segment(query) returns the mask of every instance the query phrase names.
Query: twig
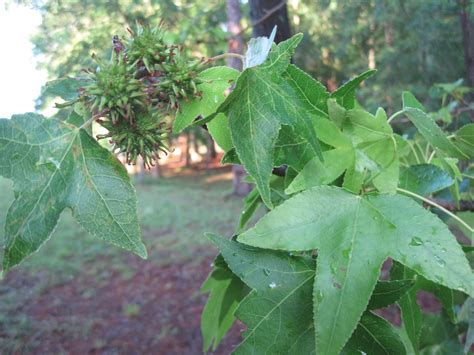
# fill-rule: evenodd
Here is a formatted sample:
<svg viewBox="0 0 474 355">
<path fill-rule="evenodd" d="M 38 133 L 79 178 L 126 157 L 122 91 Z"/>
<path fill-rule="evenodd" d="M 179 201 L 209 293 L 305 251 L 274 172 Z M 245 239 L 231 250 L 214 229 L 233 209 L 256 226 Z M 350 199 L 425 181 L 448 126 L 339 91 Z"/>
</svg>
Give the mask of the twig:
<svg viewBox="0 0 474 355">
<path fill-rule="evenodd" d="M 232 35 L 235 36 L 242 34 L 251 28 L 263 22 L 273 15 L 276 12 L 286 5 L 287 1 L 288 0 L 282 0 L 280 3 L 268 10 L 266 14 L 257 20 L 252 22 L 247 26 L 235 34 Z"/>
<path fill-rule="evenodd" d="M 397 192 L 398 191 L 402 193 L 416 198 L 423 201 L 423 202 L 436 208 L 440 210 L 448 215 L 457 221 L 462 225 L 469 231 L 472 233 L 474 232 L 474 228 L 471 227 L 465 222 L 463 220 L 447 209 L 434 201 L 407 190 L 401 188 L 397 188 Z"/>
</svg>

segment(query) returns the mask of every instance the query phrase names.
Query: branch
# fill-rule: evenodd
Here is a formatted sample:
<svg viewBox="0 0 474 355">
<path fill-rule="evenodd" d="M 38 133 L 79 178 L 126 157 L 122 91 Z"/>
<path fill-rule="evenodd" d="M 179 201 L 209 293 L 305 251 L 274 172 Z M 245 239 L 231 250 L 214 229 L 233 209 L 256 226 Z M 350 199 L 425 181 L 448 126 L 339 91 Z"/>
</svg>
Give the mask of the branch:
<svg viewBox="0 0 474 355">
<path fill-rule="evenodd" d="M 278 167 L 274 167 L 272 171 L 272 174 L 277 176 L 284 177 L 286 173 L 287 168 L 287 164 L 286 166 L 285 164 Z"/>
<path fill-rule="evenodd" d="M 274 13 L 278 11 L 286 5 L 287 1 L 288 0 L 282 0 L 281 2 L 272 8 L 268 10 L 266 14 L 257 20 L 256 21 L 252 21 L 249 25 L 244 28 L 243 28 L 237 33 L 232 35 L 235 36 L 240 35 L 253 27 L 263 22 L 273 15 Z"/>
</svg>

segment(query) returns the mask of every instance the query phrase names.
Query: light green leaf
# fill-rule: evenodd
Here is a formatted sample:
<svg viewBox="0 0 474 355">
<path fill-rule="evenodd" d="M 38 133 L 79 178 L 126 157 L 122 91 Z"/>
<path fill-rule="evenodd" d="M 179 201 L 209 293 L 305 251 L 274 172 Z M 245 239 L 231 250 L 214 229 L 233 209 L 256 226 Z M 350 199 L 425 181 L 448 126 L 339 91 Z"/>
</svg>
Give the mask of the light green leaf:
<svg viewBox="0 0 474 355">
<path fill-rule="evenodd" d="M 36 114 L 14 115 L 11 120 L 0 120 L 0 174 L 14 181 L 15 199 L 7 214 L 5 237 L 5 251 L 3 265 L 5 271 L 16 265 L 39 248 L 50 236 L 63 209 L 67 207 L 71 208 L 74 216 L 83 227 L 95 236 L 134 252 L 145 259 L 146 251 L 140 239 L 141 235 L 136 213 L 136 196 L 125 169 L 117 159 L 98 144 L 85 130 L 55 119 L 48 119 Z"/>
<path fill-rule="evenodd" d="M 370 77 L 376 73 L 376 70 L 369 70 L 360 74 L 354 78 L 350 80 L 340 87 L 330 95 L 330 97 L 336 99 L 338 104 L 347 109 L 352 109 L 355 105 L 355 91 L 358 86 L 366 79 Z"/>
<path fill-rule="evenodd" d="M 201 330 L 203 338 L 203 352 L 207 352 L 211 346 L 214 351 L 224 336 L 230 328 L 235 320 L 234 314 L 237 307 L 250 290 L 241 280 L 230 271 L 220 254 L 214 262 L 214 268 L 201 288 L 201 292 L 208 292 L 209 296 L 205 306 L 201 315 Z"/>
<path fill-rule="evenodd" d="M 394 328 L 388 321 L 370 312 L 365 312 L 362 316 L 359 324 L 342 352 L 344 354 L 357 354 L 378 355 L 382 354 L 393 355 L 402 355 L 407 353 L 404 345 Z"/>
<path fill-rule="evenodd" d="M 403 107 L 405 108 L 410 107 L 418 109 L 424 112 L 426 112 L 426 108 L 421 104 L 411 92 L 405 91 L 402 93 L 402 97 Z"/>
<path fill-rule="evenodd" d="M 352 164 L 354 157 L 354 153 L 352 149 L 339 148 L 323 152 L 324 163 L 317 156 L 308 162 L 285 191 L 288 194 L 292 194 L 316 186 L 330 184 L 337 178 Z"/>
<path fill-rule="evenodd" d="M 262 353 L 272 354 L 276 353 L 307 354 L 314 353 L 314 330 L 312 322 L 312 287 L 315 264 L 311 258 L 292 256 L 287 253 L 256 249 L 213 235 L 208 235 L 212 242 L 218 247 L 231 270 L 237 275 L 250 287 L 254 289 L 241 303 L 236 313 L 237 317 L 247 325 L 247 330 L 243 333 L 244 339 L 235 351 L 235 354 Z"/>
<path fill-rule="evenodd" d="M 274 147 L 274 154 L 273 163 L 276 167 L 285 164 L 290 166 L 298 171 L 302 170 L 306 163 L 314 157 L 314 152 L 307 140 L 295 133 L 295 129 L 287 125 L 283 125 L 280 130 L 277 140 Z"/>
<path fill-rule="evenodd" d="M 429 164 L 421 164 L 417 165 L 413 165 L 407 168 L 403 168 L 400 174 L 400 187 L 408 190 L 423 196 L 439 191 L 448 187 L 454 183 L 454 179 L 449 176 L 445 171 L 435 165 Z"/>
<path fill-rule="evenodd" d="M 318 139 L 328 145 L 337 148 L 348 148 L 353 147 L 351 140 L 349 137 L 342 133 L 338 126 L 333 122 L 327 119 L 319 117 L 315 117 L 313 123 Z"/>
<path fill-rule="evenodd" d="M 338 353 L 349 337 L 366 307 L 377 280 L 382 262 L 388 257 L 401 262 L 426 278 L 447 287 L 474 295 L 474 279 L 465 255 L 454 237 L 443 223 L 433 214 L 424 209 L 411 199 L 398 195 L 371 194 L 363 197 L 352 194 L 339 188 L 325 186 L 310 189 L 292 197 L 262 218 L 254 227 L 239 236 L 239 242 L 258 247 L 293 251 L 318 249 L 318 264 L 314 288 L 315 296 L 314 313 L 317 351 L 326 354 Z"/>
<path fill-rule="evenodd" d="M 173 126 L 173 132 L 178 133 L 193 123 L 197 118 L 209 116 L 215 112 L 219 106 L 226 98 L 225 92 L 239 76 L 239 72 L 232 68 L 224 66 L 208 68 L 199 74 L 198 78 L 205 81 L 197 86 L 202 93 L 202 98 L 180 103 L 180 109 L 177 113 Z"/>
<path fill-rule="evenodd" d="M 328 107 L 328 111 L 330 119 L 340 128 L 344 125 L 346 116 L 346 109 L 341 106 L 337 103 L 336 99 L 328 99 L 327 103 Z"/>
<path fill-rule="evenodd" d="M 214 119 L 207 123 L 208 130 L 210 134 L 216 143 L 226 152 L 232 149 L 233 145 L 230 130 L 228 126 L 228 121 L 227 117 L 223 114 L 217 114 Z"/>
<path fill-rule="evenodd" d="M 415 126 L 423 137 L 437 150 L 447 153 L 449 156 L 462 159 L 466 159 L 469 157 L 461 151 L 458 147 L 451 142 L 437 124 L 433 120 L 430 116 L 419 109 L 416 108 L 406 107 L 404 111 L 406 115 Z"/>
</svg>

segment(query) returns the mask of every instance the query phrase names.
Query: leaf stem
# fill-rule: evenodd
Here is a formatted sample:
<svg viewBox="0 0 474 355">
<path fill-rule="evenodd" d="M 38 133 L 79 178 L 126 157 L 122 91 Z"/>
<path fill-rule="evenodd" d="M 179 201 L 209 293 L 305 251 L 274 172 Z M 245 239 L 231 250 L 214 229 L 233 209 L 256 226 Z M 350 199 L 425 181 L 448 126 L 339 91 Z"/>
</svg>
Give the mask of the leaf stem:
<svg viewBox="0 0 474 355">
<path fill-rule="evenodd" d="M 399 111 L 398 111 L 391 116 L 390 117 L 387 121 L 387 123 L 389 123 L 395 118 L 400 115 L 404 113 L 406 111 L 403 109 Z"/>
<path fill-rule="evenodd" d="M 460 218 L 453 213 L 441 206 L 435 202 L 429 199 L 405 189 L 399 188 L 396 190 L 402 193 L 416 198 L 440 210 L 448 215 L 452 218 L 459 222 L 461 224 L 469 231 L 472 233 L 474 232 L 474 228 L 470 227 L 469 225 Z"/>
<path fill-rule="evenodd" d="M 246 58 L 242 55 L 237 53 L 226 53 L 219 55 L 209 58 L 208 59 L 209 62 L 214 61 L 216 61 L 220 59 L 233 58 L 237 58 L 242 61 L 243 64 L 245 59 Z"/>
</svg>

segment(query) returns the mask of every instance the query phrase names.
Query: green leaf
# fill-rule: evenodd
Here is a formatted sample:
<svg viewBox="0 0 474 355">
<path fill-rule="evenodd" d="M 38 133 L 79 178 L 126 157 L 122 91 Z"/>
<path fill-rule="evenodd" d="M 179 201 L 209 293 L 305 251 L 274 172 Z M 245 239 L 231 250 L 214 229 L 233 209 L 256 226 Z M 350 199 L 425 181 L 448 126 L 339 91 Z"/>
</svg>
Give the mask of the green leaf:
<svg viewBox="0 0 474 355">
<path fill-rule="evenodd" d="M 415 126 L 423 137 L 437 150 L 447 153 L 449 156 L 467 160 L 468 156 L 461 151 L 458 147 L 451 142 L 440 128 L 429 115 L 417 108 L 408 107 L 404 107 L 404 111 L 406 115 Z"/>
<path fill-rule="evenodd" d="M 401 315 L 403 322 L 404 328 L 409 339 L 416 354 L 418 354 L 419 343 L 422 326 L 422 313 L 417 301 L 417 288 L 415 286 L 399 299 L 398 304 L 401 311 Z M 397 262 L 394 262 L 391 271 L 391 278 L 397 280 L 416 277 L 416 273 Z"/>
<path fill-rule="evenodd" d="M 334 149 L 323 152 L 324 163 L 317 156 L 308 162 L 285 191 L 288 194 L 290 194 L 305 190 L 311 187 L 330 184 L 344 172 L 352 163 L 354 158 L 354 154 L 352 149 L 338 148 L 340 149 Z"/>
<path fill-rule="evenodd" d="M 290 166 L 298 171 L 302 170 L 306 163 L 314 157 L 314 152 L 307 139 L 304 138 L 295 133 L 295 129 L 289 126 L 283 125 L 280 130 L 277 140 L 274 147 L 274 154 L 273 163 L 276 167 L 285 164 Z"/>
<path fill-rule="evenodd" d="M 295 36 L 289 40 L 282 42 L 271 52 L 267 61 L 260 66 L 247 69 L 238 78 L 235 88 L 220 107 L 218 111 L 226 114 L 229 119 L 229 124 L 234 145 L 240 160 L 248 172 L 254 179 L 264 202 L 267 206 L 272 207 L 270 194 L 269 181 L 273 167 L 273 150 L 280 128 L 282 124 L 293 126 L 308 141 L 315 152 L 319 152 L 319 145 L 312 125 L 311 116 L 300 107 L 299 98 L 289 85 L 281 79 L 281 74 L 289 64 L 289 60 L 297 44 L 301 41 L 301 36 Z"/>
<path fill-rule="evenodd" d="M 465 353 L 469 353 L 468 352 L 474 343 L 474 298 L 470 297 L 465 300 L 465 301 L 461 309 L 459 316 L 459 321 L 463 321 L 468 323 L 468 327 L 465 344 L 464 351 Z"/>
<path fill-rule="evenodd" d="M 328 111 L 330 119 L 340 128 L 344 125 L 346 116 L 346 109 L 341 106 L 337 103 L 336 99 L 329 99 L 327 102 L 328 107 Z"/>
<path fill-rule="evenodd" d="M 207 352 L 211 346 L 214 351 L 235 320 L 234 313 L 242 299 L 247 295 L 250 290 L 239 278 L 232 273 L 225 263 L 221 255 L 219 255 L 214 263 L 214 268 L 201 288 L 201 292 L 208 292 L 209 296 L 205 306 L 201 315 L 201 330 L 203 338 L 203 352 Z"/>
<path fill-rule="evenodd" d="M 325 186 L 310 189 L 292 197 L 262 218 L 254 227 L 239 236 L 238 241 L 256 247 L 294 251 L 318 249 L 318 264 L 314 288 L 314 313 L 317 351 L 326 354 L 336 353 L 340 351 L 354 329 L 368 302 L 376 283 L 383 262 L 388 256 L 408 266 L 426 278 L 444 286 L 474 294 L 474 279 L 467 260 L 455 238 L 444 224 L 433 214 L 424 209 L 411 199 L 398 195 L 371 194 L 363 197 L 352 194 L 339 188 Z"/>
<path fill-rule="evenodd" d="M 461 128 L 455 133 L 455 137 L 454 139 L 457 146 L 459 150 L 460 150 L 472 160 L 474 157 L 474 124 L 472 123 L 466 125 Z"/>
<path fill-rule="evenodd" d="M 235 351 L 235 354 L 262 353 L 279 353 L 308 354 L 314 352 L 314 329 L 312 323 L 312 286 L 315 264 L 311 258 L 291 256 L 287 253 L 256 249 L 213 235 L 208 235 L 212 242 L 218 247 L 230 269 L 237 275 L 250 287 L 254 289 L 241 303 L 236 313 L 237 317 L 247 325 L 247 330 L 243 333 L 244 339 Z"/>
<path fill-rule="evenodd" d="M 405 91 L 402 93 L 402 97 L 403 107 L 405 108 L 410 107 L 418 109 L 424 112 L 426 112 L 426 108 L 421 104 L 411 92 Z"/>
<path fill-rule="evenodd" d="M 47 96 L 59 97 L 64 100 L 68 101 L 76 99 L 79 95 L 78 90 L 82 87 L 87 83 L 85 80 L 74 78 L 67 77 L 60 79 L 54 80 L 47 82 L 42 91 L 43 96 Z"/>
<path fill-rule="evenodd" d="M 205 81 L 197 86 L 202 93 L 202 98 L 192 100 L 188 102 L 182 102 L 180 109 L 177 113 L 173 126 L 173 132 L 178 133 L 193 123 L 196 118 L 209 116 L 215 112 L 219 106 L 226 99 L 225 92 L 237 78 L 240 72 L 232 68 L 224 66 L 208 68 L 199 74 L 198 78 Z"/>
<path fill-rule="evenodd" d="M 291 63 L 287 69 L 284 75 L 285 80 L 287 81 L 300 98 L 301 102 L 306 108 L 308 112 L 323 116 L 327 116 L 327 100 L 329 97 L 326 87 L 299 68 Z"/>
<path fill-rule="evenodd" d="M 244 229 L 245 226 L 257 209 L 262 202 L 260 196 L 257 189 L 253 189 L 244 199 L 244 206 L 240 218 L 238 228 L 239 231 Z"/>
<path fill-rule="evenodd" d="M 423 196 L 442 190 L 450 186 L 454 183 L 454 179 L 449 176 L 449 174 L 437 166 L 429 164 L 421 164 L 417 165 L 413 165 L 407 168 L 403 168 L 400 174 L 400 187 L 416 193 Z"/>
<path fill-rule="evenodd" d="M 459 341 L 459 335 L 461 331 L 458 326 L 453 326 L 444 314 L 439 315 L 431 314 L 423 314 L 422 331 L 420 339 L 420 346 L 422 349 L 421 354 L 424 355 L 447 354 L 452 355 L 460 355 L 464 354 L 462 346 Z"/>
<path fill-rule="evenodd" d="M 227 153 L 233 146 L 230 130 L 228 126 L 228 121 L 227 117 L 223 114 L 217 114 L 214 119 L 207 124 L 208 130 L 210 134 L 216 143 Z"/>
<path fill-rule="evenodd" d="M 369 302 L 367 309 L 377 309 L 386 307 L 394 303 L 398 300 L 412 288 L 415 283 L 415 280 L 410 279 L 406 280 L 379 281 L 376 285 Z"/>
<path fill-rule="evenodd" d="M 362 316 L 359 324 L 342 352 L 344 354 L 357 354 L 361 353 L 369 355 L 391 354 L 396 355 L 401 355 L 407 353 L 404 345 L 399 336 L 392 325 L 384 319 L 370 312 L 365 312 Z"/>
<path fill-rule="evenodd" d="M 330 95 L 330 97 L 336 99 L 337 103 L 346 109 L 350 109 L 354 108 L 355 104 L 355 91 L 358 86 L 366 79 L 370 77 L 376 73 L 376 70 L 369 70 L 360 74 L 346 83 L 340 87 Z"/>
<path fill-rule="evenodd" d="M 44 242 L 49 239 L 63 209 L 70 207 L 74 216 L 81 225 L 92 234 L 111 243 L 132 251 L 146 259 L 146 250 L 140 239 L 140 229 L 136 213 L 136 196 L 125 169 L 117 159 L 95 141 L 85 130 L 55 119 L 48 119 L 36 114 L 14 115 L 11 120 L 0 120 L 0 174 L 14 181 L 15 200 L 7 213 L 5 237 L 5 251 L 3 265 L 5 271 L 18 264 L 25 258 L 39 249 Z"/>
</svg>

